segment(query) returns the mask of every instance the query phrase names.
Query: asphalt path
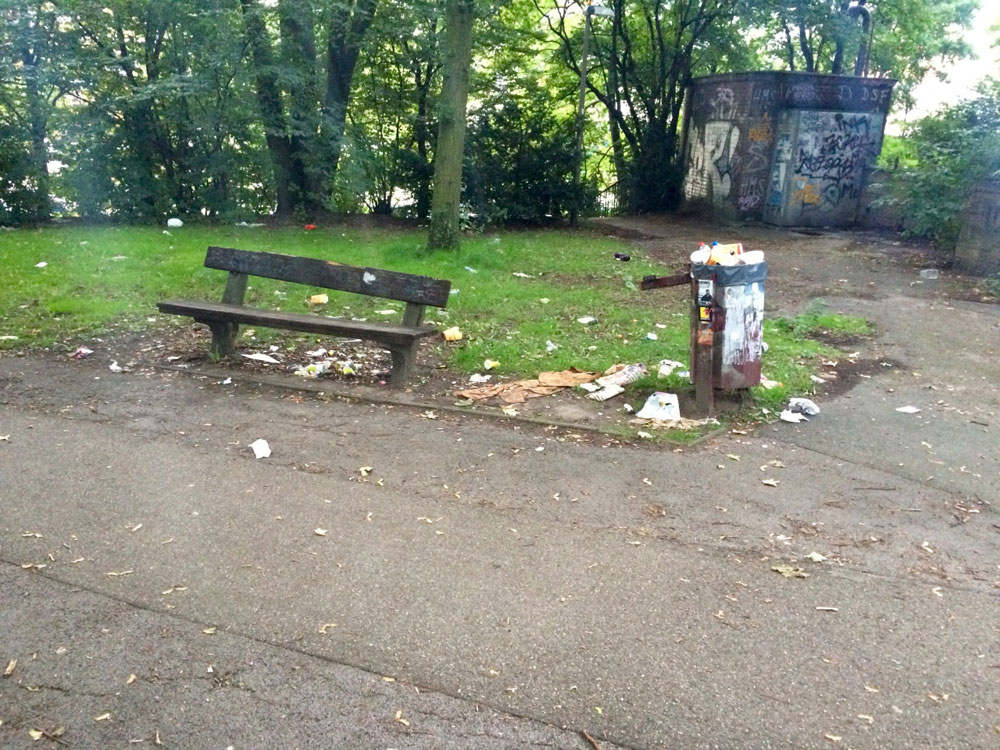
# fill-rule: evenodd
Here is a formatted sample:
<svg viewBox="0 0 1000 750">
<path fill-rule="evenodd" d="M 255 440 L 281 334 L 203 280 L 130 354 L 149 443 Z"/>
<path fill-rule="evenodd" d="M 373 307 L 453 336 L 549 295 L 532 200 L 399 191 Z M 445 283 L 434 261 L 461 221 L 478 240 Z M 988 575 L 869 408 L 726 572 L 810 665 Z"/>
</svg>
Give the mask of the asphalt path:
<svg viewBox="0 0 1000 750">
<path fill-rule="evenodd" d="M 952 472 L 959 483 L 930 481 L 894 460 L 891 435 L 909 452 L 916 425 L 891 409 L 874 413 L 875 390 L 851 421 L 837 415 L 853 407 L 848 393 L 809 426 L 775 425 L 752 435 L 731 434 L 693 449 L 634 447 L 586 433 L 367 404 L 156 370 L 111 376 L 100 362 L 71 363 L 55 356 L 0 360 L 0 515 L 0 666 L 16 663 L 0 682 L 0 747 L 38 747 L 29 731 L 44 730 L 40 743 L 96 748 L 156 744 L 181 748 L 355 747 L 776 748 L 993 748 L 1000 737 L 1000 524 L 987 488 L 995 486 L 995 452 Z M 272 456 L 256 460 L 247 445 L 258 437 L 270 441 Z M 872 378 L 883 394 L 900 376 L 889 372 Z M 888 437 L 871 437 L 869 425 L 897 425 Z M 973 429 L 966 450 L 982 441 Z"/>
</svg>

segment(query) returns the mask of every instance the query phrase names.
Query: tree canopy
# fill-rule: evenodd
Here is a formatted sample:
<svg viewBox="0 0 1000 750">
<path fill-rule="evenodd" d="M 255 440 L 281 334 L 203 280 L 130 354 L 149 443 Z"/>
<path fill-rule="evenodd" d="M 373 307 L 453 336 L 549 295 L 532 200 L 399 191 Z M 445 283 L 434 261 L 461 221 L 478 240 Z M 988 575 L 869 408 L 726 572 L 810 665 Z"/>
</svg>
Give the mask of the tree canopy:
<svg viewBox="0 0 1000 750">
<path fill-rule="evenodd" d="M 133 221 L 159 220 L 170 213 L 224 220 L 271 214 L 283 219 L 310 219 L 332 212 L 392 212 L 430 219 L 434 167 L 457 149 L 445 126 L 455 107 L 445 85 L 447 0 L 7 0 L 0 8 L 0 223 L 31 223 L 62 215 Z M 900 79 L 902 96 L 934 66 L 967 52 L 960 33 L 979 3 L 969 0 L 605 0 L 606 12 L 592 20 L 587 85 L 583 172 L 578 193 L 573 182 L 576 95 L 585 33 L 583 0 L 463 0 L 475 21 L 472 28 L 465 147 L 456 155 L 466 222 L 559 220 L 573 206 L 596 207 L 600 191 L 613 186 L 623 208 L 634 211 L 662 210 L 676 203 L 680 179 L 679 147 L 686 87 L 696 75 L 763 69 L 852 73 L 860 51 L 868 74 Z"/>
</svg>

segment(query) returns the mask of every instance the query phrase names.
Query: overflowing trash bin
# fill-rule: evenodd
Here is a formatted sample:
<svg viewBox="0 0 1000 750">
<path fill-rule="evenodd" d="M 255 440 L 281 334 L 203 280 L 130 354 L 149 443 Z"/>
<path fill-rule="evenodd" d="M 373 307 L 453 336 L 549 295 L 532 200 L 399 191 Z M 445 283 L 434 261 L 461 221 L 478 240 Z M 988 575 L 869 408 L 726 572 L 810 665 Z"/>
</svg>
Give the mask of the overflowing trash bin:
<svg viewBox="0 0 1000 750">
<path fill-rule="evenodd" d="M 723 265 L 692 262 L 691 272 L 694 302 L 692 306 L 692 378 L 698 380 L 698 358 L 694 356 L 700 330 L 708 323 L 712 333 L 712 350 L 711 367 L 713 388 L 720 390 L 735 390 L 759 385 L 761 380 L 761 361 L 763 349 L 763 319 L 766 273 L 766 262 L 761 258 L 758 262 Z"/>
<path fill-rule="evenodd" d="M 763 347 L 763 320 L 766 274 L 767 270 L 763 251 L 744 252 L 741 244 L 722 245 L 714 243 L 711 247 L 703 244 L 692 255 L 688 272 L 666 277 L 649 276 L 643 279 L 642 290 L 691 283 L 691 377 L 696 389 L 696 401 L 701 411 L 712 414 L 714 400 L 713 391 L 745 389 L 760 384 Z"/>
</svg>

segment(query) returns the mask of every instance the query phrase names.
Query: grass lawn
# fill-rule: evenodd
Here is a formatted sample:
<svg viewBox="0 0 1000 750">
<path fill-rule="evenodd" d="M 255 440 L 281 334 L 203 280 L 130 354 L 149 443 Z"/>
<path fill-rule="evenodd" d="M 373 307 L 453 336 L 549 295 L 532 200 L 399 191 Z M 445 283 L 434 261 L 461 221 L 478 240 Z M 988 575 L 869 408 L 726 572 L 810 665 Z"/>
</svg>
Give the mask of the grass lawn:
<svg viewBox="0 0 1000 750">
<path fill-rule="evenodd" d="M 653 370 L 660 358 L 688 361 L 688 295 L 681 289 L 641 292 L 636 288 L 643 275 L 673 273 L 619 241 L 581 232 L 537 231 L 491 233 L 465 239 L 459 253 L 425 253 L 423 231 L 336 227 L 305 231 L 300 228 L 243 228 L 232 226 L 188 226 L 165 233 L 161 227 L 77 227 L 0 231 L 0 338 L 0 349 L 62 347 L 69 351 L 95 337 L 117 331 L 191 325 L 190 320 L 158 315 L 155 301 L 170 297 L 218 300 L 226 273 L 202 267 L 208 244 L 288 253 L 451 279 L 453 292 L 446 311 L 430 311 L 429 321 L 441 327 L 459 326 L 465 338 L 457 345 L 440 344 L 450 368 L 467 374 L 481 369 L 485 358 L 499 361 L 499 375 L 524 376 L 571 367 L 600 371 L 617 362 L 646 362 Z M 757 404 L 775 406 L 789 395 L 809 394 L 815 359 L 835 351 L 807 336 L 814 329 L 856 330 L 866 323 L 813 310 L 800 318 L 765 322 L 765 338 L 771 348 L 764 358 L 764 374 L 785 384 L 772 392 L 754 388 Z M 309 295 L 323 290 L 252 278 L 246 304 L 273 309 L 305 312 Z M 332 292 L 322 313 L 372 319 L 393 319 L 376 311 L 402 308 L 402 303 Z M 638 383 L 637 388 L 672 390 L 691 388 L 686 379 Z M 587 326 L 576 321 L 580 316 L 596 316 L 598 323 Z M 632 255 L 630 263 L 614 260 L 615 251 Z M 260 328 L 258 340 L 270 334 Z"/>
</svg>

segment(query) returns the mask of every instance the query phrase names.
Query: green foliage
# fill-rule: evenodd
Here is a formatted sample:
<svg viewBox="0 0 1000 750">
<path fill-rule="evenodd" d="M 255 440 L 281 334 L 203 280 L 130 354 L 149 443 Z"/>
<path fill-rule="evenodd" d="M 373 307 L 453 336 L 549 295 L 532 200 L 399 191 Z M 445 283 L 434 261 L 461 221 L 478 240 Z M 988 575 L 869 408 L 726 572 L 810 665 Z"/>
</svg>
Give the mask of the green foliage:
<svg viewBox="0 0 1000 750">
<path fill-rule="evenodd" d="M 961 214 L 971 187 L 984 177 L 1000 175 L 1000 80 L 993 80 L 982 85 L 976 98 L 952 106 L 913 124 L 906 133 L 909 151 L 917 162 L 900 169 L 893 175 L 892 200 L 903 207 L 905 216 L 905 233 L 910 236 L 927 238 L 947 249 L 954 249 L 959 235 Z"/>
<path fill-rule="evenodd" d="M 749 12 L 751 23 L 765 29 L 767 33 L 758 39 L 757 43 L 774 64 L 790 70 L 824 73 L 836 72 L 838 41 L 841 49 L 840 72 L 851 75 L 860 49 L 868 50 L 868 75 L 894 77 L 899 83 L 895 94 L 910 103 L 910 90 L 935 67 L 969 54 L 969 48 L 963 39 L 963 31 L 969 27 L 974 12 L 979 6 L 978 0 L 882 0 L 866 7 L 871 14 L 870 34 L 866 36 L 862 22 L 863 11 L 852 10 L 853 16 L 846 14 L 842 8 L 858 6 L 856 0 L 764 0 L 753 5 Z"/>
<path fill-rule="evenodd" d="M 465 168 L 465 196 L 477 215 L 488 223 L 543 222 L 567 213 L 572 202 L 572 178 L 575 139 L 574 122 L 569 118 L 559 118 L 539 95 L 537 86 L 525 80 L 520 91 L 500 90 L 473 113 L 471 119 Z M 596 195 L 592 183 L 583 185 L 590 194 L 581 202 L 585 206 L 594 204 Z"/>
<path fill-rule="evenodd" d="M 772 322 L 776 330 L 787 332 L 799 337 L 803 337 L 832 334 L 843 336 L 864 336 L 872 334 L 871 324 L 862 318 L 831 313 L 825 300 L 817 299 L 810 302 L 806 309 L 801 315 L 790 318 L 786 317 L 778 318 Z"/>
<path fill-rule="evenodd" d="M 431 211 L 431 179 L 438 156 L 457 150 L 437 143 L 442 84 L 444 8 L 442 0 L 106 0 L 7 0 L 0 4 L 0 221 L 11 224 L 45 221 L 51 213 L 134 221 L 160 221 L 167 213 L 227 220 L 273 212 L 289 220 L 328 210 L 384 213 L 398 209 L 426 221 Z M 616 185 L 621 204 L 630 211 L 667 210 L 677 201 L 683 168 L 678 152 L 685 89 L 693 76 L 774 66 L 831 71 L 838 37 L 848 62 L 861 42 L 859 24 L 837 12 L 843 0 L 604 0 L 612 15 L 593 18 L 590 24 L 583 157 L 585 205 L 599 185 Z M 465 156 L 465 200 L 478 219 L 521 221 L 566 213 L 573 165 L 574 123 L 583 45 L 585 0 L 501 0 L 478 3 L 469 80 L 473 115 Z M 872 74 L 900 78 L 902 95 L 933 66 L 967 52 L 961 38 L 976 0 L 882 0 L 873 5 Z M 926 185 L 914 175 L 914 195 L 932 197 L 936 186 L 928 172 Z M 914 165 L 888 142 L 887 164 Z M 953 208 L 946 197 L 930 224 L 940 224 Z M 62 162 L 60 173 L 48 175 L 47 163 Z M 939 159 L 925 150 L 920 163 Z"/>
</svg>

